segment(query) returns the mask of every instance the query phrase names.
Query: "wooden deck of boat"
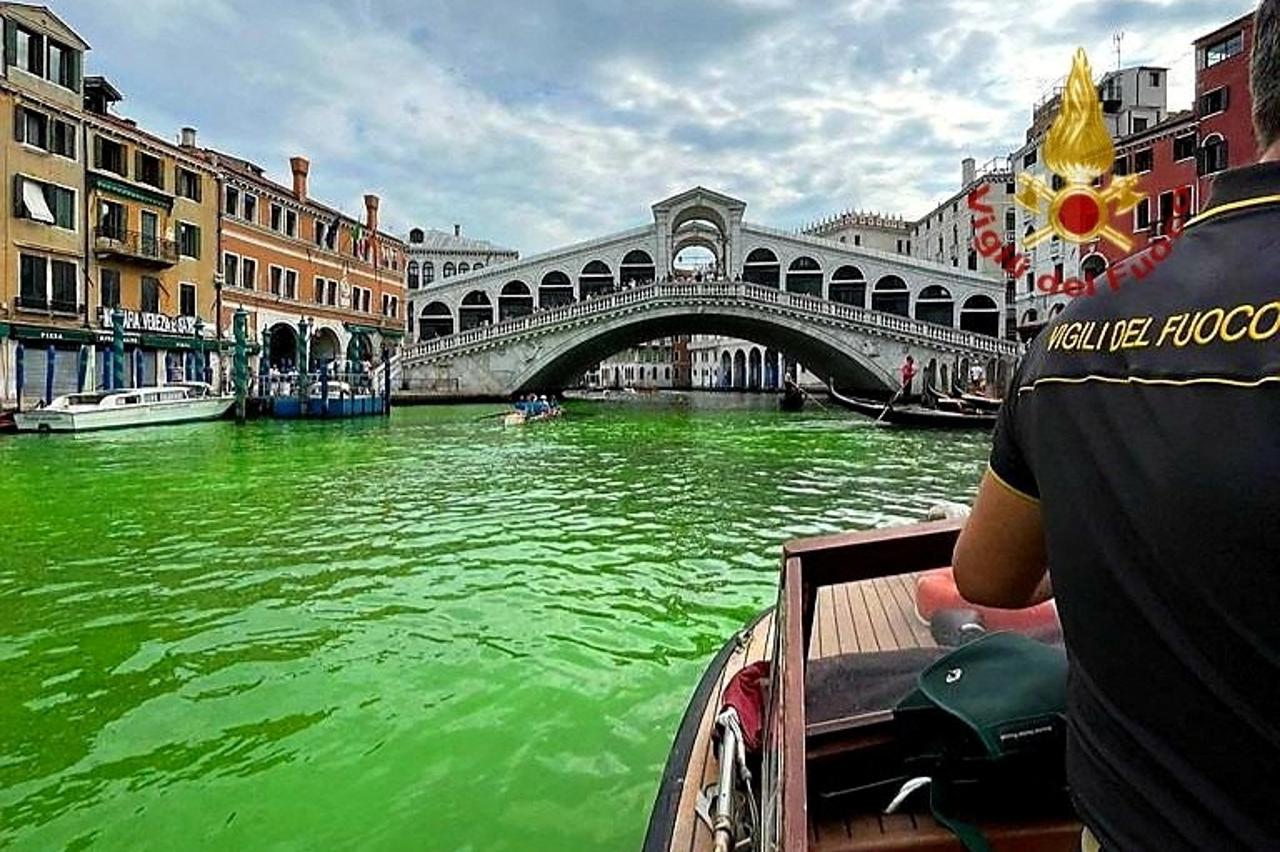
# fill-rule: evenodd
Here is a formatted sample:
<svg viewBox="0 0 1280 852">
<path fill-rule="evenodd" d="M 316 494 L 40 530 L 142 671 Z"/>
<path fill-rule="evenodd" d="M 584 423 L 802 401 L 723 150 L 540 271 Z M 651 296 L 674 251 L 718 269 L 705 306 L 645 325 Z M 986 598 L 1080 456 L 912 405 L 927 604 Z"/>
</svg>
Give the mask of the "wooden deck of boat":
<svg viewBox="0 0 1280 852">
<path fill-rule="evenodd" d="M 821 588 L 818 595 L 810 658 L 821 658 L 855 653 L 936 646 L 928 629 L 915 615 L 915 574 Z M 713 852 L 713 835 L 694 814 L 698 793 L 717 780 L 718 764 L 712 749 L 711 735 L 721 692 L 730 678 L 747 665 L 771 656 L 774 637 L 774 619 L 772 613 L 762 620 L 735 652 L 722 673 L 699 728 L 679 806 L 680 815 L 670 848 L 671 852 Z M 952 839 L 928 819 L 929 825 L 914 825 L 915 817 L 869 817 L 835 824 L 811 825 L 811 848 L 829 851 L 886 849 L 885 828 L 895 829 L 896 835 L 921 836 L 935 833 L 947 840 Z"/>
</svg>

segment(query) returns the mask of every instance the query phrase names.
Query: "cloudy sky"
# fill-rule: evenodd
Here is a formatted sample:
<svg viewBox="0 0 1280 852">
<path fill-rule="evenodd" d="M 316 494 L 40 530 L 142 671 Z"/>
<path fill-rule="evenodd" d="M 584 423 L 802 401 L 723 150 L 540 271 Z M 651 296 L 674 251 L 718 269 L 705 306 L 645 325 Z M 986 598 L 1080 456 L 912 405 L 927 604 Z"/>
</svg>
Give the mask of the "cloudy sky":
<svg viewBox="0 0 1280 852">
<path fill-rule="evenodd" d="M 1022 140 L 1033 102 L 1067 72 L 1075 46 L 1085 46 L 1098 74 L 1116 65 L 1112 33 L 1124 30 L 1123 61 L 1171 67 L 1171 108 L 1190 106 L 1193 76 L 1191 40 L 1253 8 L 1248 0 L 815 0 L 50 0 L 50 5 L 93 45 L 87 70 L 106 76 L 127 96 L 119 111 L 164 136 L 194 124 L 203 143 L 252 159 L 287 184 L 287 157 L 301 152 L 312 158 L 312 195 L 355 213 L 366 190 L 382 195 L 384 224 L 396 232 L 461 223 L 466 232 L 531 253 L 646 222 L 652 202 L 699 183 L 747 200 L 749 220 L 788 229 L 851 206 L 917 217 L 958 188 L 960 158 L 1004 156 Z"/>
</svg>

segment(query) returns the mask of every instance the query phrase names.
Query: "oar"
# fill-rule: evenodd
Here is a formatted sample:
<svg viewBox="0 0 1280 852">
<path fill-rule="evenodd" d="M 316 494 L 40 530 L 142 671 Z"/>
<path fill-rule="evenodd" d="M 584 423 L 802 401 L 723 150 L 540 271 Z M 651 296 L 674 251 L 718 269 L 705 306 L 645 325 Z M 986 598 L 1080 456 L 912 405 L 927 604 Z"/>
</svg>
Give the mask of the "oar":
<svg viewBox="0 0 1280 852">
<path fill-rule="evenodd" d="M 498 417 L 503 417 L 509 414 L 516 413 L 520 413 L 513 410 L 511 411 L 501 411 L 488 413 L 475 418 L 473 422 L 478 422 Z"/>
<path fill-rule="evenodd" d="M 875 422 L 877 424 L 879 424 L 887 414 L 893 405 L 906 389 L 905 384 L 889 401 Z"/>
</svg>

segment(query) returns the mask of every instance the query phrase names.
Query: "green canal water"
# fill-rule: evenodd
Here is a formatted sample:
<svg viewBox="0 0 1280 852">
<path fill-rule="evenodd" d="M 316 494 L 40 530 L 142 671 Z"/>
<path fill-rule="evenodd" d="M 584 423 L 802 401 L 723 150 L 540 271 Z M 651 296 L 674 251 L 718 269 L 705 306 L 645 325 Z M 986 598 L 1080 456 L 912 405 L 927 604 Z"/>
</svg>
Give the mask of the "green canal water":
<svg viewBox="0 0 1280 852">
<path fill-rule="evenodd" d="M 763 400 L 695 397 L 689 405 L 573 405 L 565 421 L 509 430 L 478 418 L 492 407 L 398 410 L 390 420 L 331 424 L 210 424 L 80 436 L 0 438 L 0 847 L 19 849 L 402 850 L 626 850 L 638 848 L 674 728 L 706 663 L 732 632 L 775 598 L 779 545 L 788 538 L 919 520 L 937 499 L 969 500 L 984 467 L 985 436 L 902 433 L 844 414 L 781 415 Z"/>
</svg>

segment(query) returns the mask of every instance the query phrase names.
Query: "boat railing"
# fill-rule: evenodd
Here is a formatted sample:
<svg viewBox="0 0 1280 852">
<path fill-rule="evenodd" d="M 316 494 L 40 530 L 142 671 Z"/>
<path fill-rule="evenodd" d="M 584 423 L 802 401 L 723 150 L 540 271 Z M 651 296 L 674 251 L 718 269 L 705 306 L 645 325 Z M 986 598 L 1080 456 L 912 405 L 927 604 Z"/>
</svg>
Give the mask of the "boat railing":
<svg viewBox="0 0 1280 852">
<path fill-rule="evenodd" d="M 371 371 L 338 372 L 316 371 L 300 374 L 295 371 L 274 371 L 253 377 L 250 390 L 251 395 L 262 399 L 283 398 L 295 398 L 304 392 L 309 396 L 328 396 L 335 399 L 344 393 L 355 396 L 380 397 L 384 395 L 384 388 Z"/>
</svg>

